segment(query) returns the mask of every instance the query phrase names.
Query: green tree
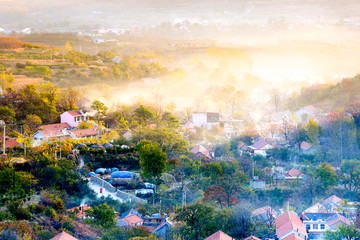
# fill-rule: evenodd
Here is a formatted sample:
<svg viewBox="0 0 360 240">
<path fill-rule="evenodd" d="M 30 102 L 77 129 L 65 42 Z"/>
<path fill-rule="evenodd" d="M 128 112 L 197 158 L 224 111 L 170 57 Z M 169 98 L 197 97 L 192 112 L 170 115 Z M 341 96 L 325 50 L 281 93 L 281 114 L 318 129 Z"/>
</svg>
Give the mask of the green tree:
<svg viewBox="0 0 360 240">
<path fill-rule="evenodd" d="M 15 116 L 15 111 L 7 106 L 0 106 L 0 119 L 5 121 L 7 121 L 5 122 L 14 120 Z"/>
<path fill-rule="evenodd" d="M 115 219 L 116 215 L 115 210 L 105 203 L 97 206 L 94 206 L 90 209 L 84 210 L 88 213 L 89 217 L 92 217 L 95 224 L 101 226 L 105 228 L 108 228 L 114 226 L 116 223 Z"/>
<path fill-rule="evenodd" d="M 328 163 L 324 162 L 320 164 L 320 165 L 315 171 L 317 177 L 319 178 L 321 185 L 325 190 L 332 186 L 334 186 L 337 184 L 338 178 L 338 177 L 335 171 L 331 165 Z"/>
<path fill-rule="evenodd" d="M 40 117 L 34 114 L 29 114 L 28 116 L 27 114 L 25 121 L 25 125 L 28 129 L 30 132 L 34 132 L 41 123 L 42 125 L 42 121 Z"/>
<path fill-rule="evenodd" d="M 215 232 L 214 219 L 214 207 L 201 203 L 194 203 L 186 206 L 182 209 L 180 208 L 176 210 L 175 221 L 179 221 L 184 223 L 186 227 L 183 230 L 183 235 L 188 239 L 193 239 L 197 240 L 202 239 L 210 235 Z"/>
<path fill-rule="evenodd" d="M 142 105 L 140 105 L 135 111 L 133 116 L 138 120 L 140 124 L 147 124 L 149 121 L 150 120 L 154 118 L 154 114 L 151 110 L 147 108 Z"/>
<path fill-rule="evenodd" d="M 140 149 L 139 153 L 140 155 L 140 159 L 141 173 L 144 177 L 155 180 L 159 178 L 161 175 L 166 169 L 166 164 L 167 156 L 157 144 L 158 143 L 145 143 Z"/>
<path fill-rule="evenodd" d="M 337 230 L 337 231 L 334 232 L 330 231 L 326 231 L 325 235 L 325 239 L 328 240 L 360 240 L 360 231 L 354 226 L 350 226 L 340 225 Z"/>
<path fill-rule="evenodd" d="M 351 159 L 353 160 L 343 160 L 342 164 L 340 166 L 341 174 L 340 176 L 341 182 L 344 186 L 346 190 L 350 192 L 351 194 L 356 195 L 360 185 L 360 161 L 356 159 Z"/>
<path fill-rule="evenodd" d="M 92 103 L 91 108 L 94 112 L 95 110 L 95 117 L 98 122 L 105 116 L 108 110 L 108 107 L 103 103 L 98 100 L 96 100 Z"/>
</svg>

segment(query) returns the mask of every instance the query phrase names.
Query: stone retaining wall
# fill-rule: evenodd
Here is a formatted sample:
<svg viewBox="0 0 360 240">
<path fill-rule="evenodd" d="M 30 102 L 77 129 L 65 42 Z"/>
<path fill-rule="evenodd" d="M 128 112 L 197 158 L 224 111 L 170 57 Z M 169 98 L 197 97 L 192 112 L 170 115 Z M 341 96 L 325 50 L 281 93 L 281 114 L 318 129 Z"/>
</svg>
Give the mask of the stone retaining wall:
<svg viewBox="0 0 360 240">
<path fill-rule="evenodd" d="M 90 182 L 94 183 L 101 186 L 108 191 L 116 194 L 116 196 L 122 199 L 126 202 L 127 201 L 138 203 L 147 203 L 147 201 L 143 199 L 139 198 L 135 196 L 122 191 L 118 190 L 109 183 L 102 179 L 98 177 L 94 176 L 90 176 Z"/>
</svg>

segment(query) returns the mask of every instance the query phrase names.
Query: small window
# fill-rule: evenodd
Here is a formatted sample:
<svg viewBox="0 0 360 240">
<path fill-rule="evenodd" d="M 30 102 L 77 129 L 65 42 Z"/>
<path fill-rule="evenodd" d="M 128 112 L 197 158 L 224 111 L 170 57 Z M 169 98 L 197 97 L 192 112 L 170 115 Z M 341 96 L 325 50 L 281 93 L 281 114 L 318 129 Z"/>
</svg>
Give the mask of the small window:
<svg viewBox="0 0 360 240">
<path fill-rule="evenodd" d="M 320 227 L 320 229 L 325 229 L 325 224 L 321 224 Z"/>
<path fill-rule="evenodd" d="M 310 225 L 307 224 L 306 226 L 306 230 L 310 230 Z"/>
<path fill-rule="evenodd" d="M 318 229 L 318 224 L 313 224 L 313 229 Z"/>
<path fill-rule="evenodd" d="M 36 136 L 35 138 L 34 136 L 34 140 L 37 140 Z"/>
</svg>

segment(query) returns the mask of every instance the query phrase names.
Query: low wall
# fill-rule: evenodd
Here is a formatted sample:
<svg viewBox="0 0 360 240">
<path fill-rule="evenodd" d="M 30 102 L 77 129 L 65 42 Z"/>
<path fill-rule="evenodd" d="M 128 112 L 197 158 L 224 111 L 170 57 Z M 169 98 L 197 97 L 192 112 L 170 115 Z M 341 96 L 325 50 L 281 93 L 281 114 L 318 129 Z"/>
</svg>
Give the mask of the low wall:
<svg viewBox="0 0 360 240">
<path fill-rule="evenodd" d="M 94 176 L 90 176 L 90 182 L 102 186 L 108 191 L 116 194 L 116 196 L 122 199 L 124 200 L 122 201 L 128 201 L 138 203 L 147 203 L 147 201 L 143 199 L 139 198 L 135 196 L 122 191 L 118 190 L 109 183 L 102 179 L 98 177 Z"/>
<path fill-rule="evenodd" d="M 94 176 L 90 176 L 90 182 L 94 183 L 101 186 L 109 192 L 113 192 L 112 193 L 116 192 L 116 188 L 111 185 L 111 184 L 100 178 Z"/>
</svg>

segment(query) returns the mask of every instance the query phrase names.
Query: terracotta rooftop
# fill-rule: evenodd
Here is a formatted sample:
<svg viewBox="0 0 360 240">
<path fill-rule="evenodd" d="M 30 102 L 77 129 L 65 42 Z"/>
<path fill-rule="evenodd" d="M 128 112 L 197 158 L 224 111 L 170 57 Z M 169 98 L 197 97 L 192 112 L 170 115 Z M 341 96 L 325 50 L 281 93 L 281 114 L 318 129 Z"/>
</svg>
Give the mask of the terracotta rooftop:
<svg viewBox="0 0 360 240">
<path fill-rule="evenodd" d="M 252 214 L 256 216 L 256 215 L 261 214 L 269 214 L 276 215 L 276 211 L 269 206 L 266 206 L 261 208 L 255 209 L 256 210 L 252 211 Z"/>
<path fill-rule="evenodd" d="M 285 240 L 306 240 L 304 238 L 294 233 L 292 234 L 291 234 L 288 236 L 282 239 Z"/>
<path fill-rule="evenodd" d="M 328 213 L 329 211 L 326 207 L 319 203 L 316 203 L 316 204 L 312 206 L 305 210 L 303 211 L 306 213 Z"/>
<path fill-rule="evenodd" d="M 307 150 L 312 147 L 312 144 L 309 143 L 305 141 L 304 141 L 302 142 L 301 143 L 300 148 L 303 150 Z"/>
<path fill-rule="evenodd" d="M 81 112 L 79 111 L 81 110 L 70 110 L 72 111 L 68 111 L 66 112 L 73 116 L 80 116 L 85 115 Z"/>
<path fill-rule="evenodd" d="M 132 215 L 131 215 L 121 219 L 122 220 L 125 222 L 126 222 L 126 224 L 130 226 L 134 224 L 136 224 L 144 221 L 143 220 L 143 219 L 134 214 Z"/>
<path fill-rule="evenodd" d="M 334 203 L 338 205 L 340 205 L 340 202 L 343 200 L 335 195 L 333 195 L 323 201 L 323 204 L 326 205 L 330 203 Z"/>
<path fill-rule="evenodd" d="M 247 145 L 243 142 L 241 140 L 237 146 L 237 148 L 241 148 Z"/>
<path fill-rule="evenodd" d="M 44 135 L 44 136 L 49 138 L 50 137 L 58 137 L 67 135 L 61 130 L 59 129 L 55 129 L 53 130 L 39 130 L 40 133 Z"/>
<path fill-rule="evenodd" d="M 39 127 L 39 129 L 44 130 L 53 130 L 60 129 L 62 130 L 66 128 L 70 128 L 70 126 L 66 123 L 57 123 L 55 124 L 43 125 Z"/>
<path fill-rule="evenodd" d="M 206 238 L 203 240 L 233 240 L 235 239 L 230 236 L 219 230 L 220 231 L 218 231 Z"/>
<path fill-rule="evenodd" d="M 209 159 L 213 159 L 212 158 L 210 154 L 210 151 L 208 149 L 201 145 L 199 145 L 197 146 L 192 149 L 191 148 L 191 152 L 192 152 L 197 155 L 200 153 L 205 156 Z"/>
<path fill-rule="evenodd" d="M 261 149 L 267 145 L 270 145 L 274 147 L 274 145 L 264 140 L 260 140 L 256 142 L 251 146 L 249 146 L 250 148 L 257 149 Z"/>
<path fill-rule="evenodd" d="M 294 168 L 293 168 L 287 172 L 287 176 L 292 177 L 298 177 L 298 176 L 300 177 L 303 173 L 298 170 Z"/>
<path fill-rule="evenodd" d="M 78 238 L 76 238 L 67 233 L 63 231 L 64 232 L 62 232 L 58 234 L 54 237 L 49 240 L 78 240 Z"/>
<path fill-rule="evenodd" d="M 329 227 L 334 224 L 340 221 L 346 225 L 351 225 L 351 221 L 345 217 L 339 214 L 334 214 L 334 215 L 330 217 L 326 220 Z"/>
<path fill-rule="evenodd" d="M 75 130 L 69 131 L 73 134 L 78 138 L 94 136 L 97 136 L 98 134 L 98 132 L 93 129 L 77 129 Z"/>
<path fill-rule="evenodd" d="M 5 144 L 5 148 L 12 148 L 16 146 L 20 146 L 21 144 L 14 139 L 10 139 L 6 141 Z"/>
<path fill-rule="evenodd" d="M 279 238 L 292 231 L 295 231 L 307 237 L 307 233 L 305 227 L 303 223 L 297 215 L 293 212 L 285 212 L 275 220 L 276 226 L 276 233 L 278 238 Z"/>
<path fill-rule="evenodd" d="M 245 240 L 261 240 L 261 239 L 254 236 L 250 236 L 244 239 Z"/>
</svg>

